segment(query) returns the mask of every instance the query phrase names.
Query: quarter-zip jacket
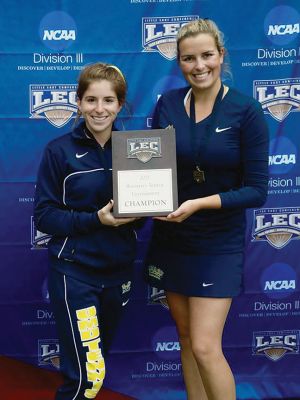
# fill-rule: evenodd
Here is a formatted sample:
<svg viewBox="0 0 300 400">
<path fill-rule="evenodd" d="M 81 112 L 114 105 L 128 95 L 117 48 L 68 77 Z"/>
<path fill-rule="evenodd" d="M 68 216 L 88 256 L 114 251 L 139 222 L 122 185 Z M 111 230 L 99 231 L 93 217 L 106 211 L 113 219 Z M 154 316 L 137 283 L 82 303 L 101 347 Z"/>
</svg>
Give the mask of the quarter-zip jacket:
<svg viewBox="0 0 300 400">
<path fill-rule="evenodd" d="M 37 229 L 52 236 L 48 246 L 50 256 L 53 267 L 65 273 L 88 282 L 97 277 L 115 281 L 123 280 L 124 270 L 128 270 L 133 262 L 135 256 L 136 236 L 133 223 L 125 224 L 119 227 L 112 227 L 101 224 L 97 211 L 106 205 L 112 197 L 112 164 L 111 139 L 102 148 L 93 137 L 88 135 L 85 124 L 81 124 L 71 132 L 52 141 L 46 146 L 39 169 L 36 188 L 34 218 Z"/>
<path fill-rule="evenodd" d="M 221 208 L 201 210 L 194 213 L 180 224 L 173 224 L 156 220 L 154 224 L 154 236 L 159 244 L 173 249 L 200 254 L 213 254 L 234 253 L 243 251 L 245 243 L 246 221 L 246 208 L 260 207 L 266 202 L 268 187 L 268 161 L 269 133 L 261 105 L 258 101 L 231 88 L 228 91 L 220 103 L 217 114 L 211 114 L 203 120 L 192 125 L 185 107 L 185 101 L 191 90 L 189 86 L 168 91 L 160 97 L 155 110 L 152 123 L 152 128 L 165 128 L 172 125 L 176 132 L 178 195 L 179 205 L 190 199 L 196 199 L 218 194 L 221 200 Z M 205 174 L 205 182 L 199 184 L 195 182 L 193 174 L 197 165 L 201 166 Z"/>
</svg>

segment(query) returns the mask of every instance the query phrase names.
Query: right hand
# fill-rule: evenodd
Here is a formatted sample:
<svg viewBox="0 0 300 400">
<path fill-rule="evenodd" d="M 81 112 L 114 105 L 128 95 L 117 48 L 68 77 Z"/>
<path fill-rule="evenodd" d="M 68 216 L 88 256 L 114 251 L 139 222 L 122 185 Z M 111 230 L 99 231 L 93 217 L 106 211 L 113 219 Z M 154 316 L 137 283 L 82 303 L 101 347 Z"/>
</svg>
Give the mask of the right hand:
<svg viewBox="0 0 300 400">
<path fill-rule="evenodd" d="M 133 217 L 129 218 L 115 218 L 112 213 L 111 211 L 113 207 L 113 200 L 111 200 L 108 204 L 98 211 L 98 217 L 100 221 L 103 225 L 111 226 L 115 227 L 132 222 L 138 219 L 138 218 Z"/>
</svg>

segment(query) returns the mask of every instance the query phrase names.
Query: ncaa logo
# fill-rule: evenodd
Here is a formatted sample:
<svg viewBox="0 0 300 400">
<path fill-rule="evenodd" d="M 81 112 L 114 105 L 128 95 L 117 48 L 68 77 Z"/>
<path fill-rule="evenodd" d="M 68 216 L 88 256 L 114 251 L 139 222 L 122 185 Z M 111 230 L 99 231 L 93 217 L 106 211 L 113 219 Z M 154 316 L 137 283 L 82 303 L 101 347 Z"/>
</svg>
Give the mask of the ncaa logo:
<svg viewBox="0 0 300 400">
<path fill-rule="evenodd" d="M 72 17 L 68 14 L 62 11 L 54 11 L 49 13 L 44 16 L 40 23 L 39 30 L 39 35 L 41 39 L 45 46 L 53 50 L 60 51 L 64 50 L 72 45 L 76 39 L 76 26 L 75 22 Z"/>
<path fill-rule="evenodd" d="M 300 31 L 300 16 L 297 10 L 292 7 L 283 5 L 284 6 L 278 6 L 273 8 L 267 15 L 264 22 L 264 29 L 266 37 L 275 45 L 285 45 L 291 42 L 296 39 L 299 35 Z"/>
<path fill-rule="evenodd" d="M 269 359 L 275 362 L 281 359 L 287 354 L 299 354 L 299 330 L 285 330 L 281 331 L 263 331 L 253 332 L 252 355 L 258 355 L 265 356 Z"/>
<path fill-rule="evenodd" d="M 159 52 L 162 56 L 168 60 L 172 60 L 176 58 L 177 53 L 176 42 L 176 38 L 178 31 L 180 27 L 191 21 L 200 18 L 196 15 L 191 15 L 189 16 L 158 17 L 142 18 L 142 24 L 143 36 L 142 40 L 143 48 L 143 52 Z"/>
<path fill-rule="evenodd" d="M 30 85 L 30 110 L 31 118 L 46 118 L 54 127 L 60 128 L 66 124 L 69 120 L 75 116 L 77 112 L 76 93 L 77 85 L 67 84 L 42 84 L 40 85 L 36 84 L 34 85 Z"/>
<path fill-rule="evenodd" d="M 161 137 L 151 137 L 147 138 L 131 138 L 127 139 L 127 158 L 136 158 L 140 161 L 144 163 L 148 162 L 148 161 L 154 157 L 161 157 Z"/>
<path fill-rule="evenodd" d="M 270 141 L 269 150 L 269 170 L 270 174 L 285 174 L 291 171 L 295 167 L 296 163 L 297 150 L 295 145 L 286 137 L 280 136 Z"/>
<path fill-rule="evenodd" d="M 254 222 L 252 232 L 253 241 L 257 242 L 262 241 L 267 241 L 272 246 L 277 249 L 280 249 L 284 247 L 292 240 L 300 239 L 300 208 L 295 208 L 292 207 L 288 208 L 281 208 L 259 209 L 254 211 Z"/>
<path fill-rule="evenodd" d="M 276 120 L 280 122 L 284 120 L 288 116 L 291 111 L 295 112 L 300 110 L 300 78 L 285 78 L 287 79 L 265 80 L 263 81 L 257 80 L 253 82 L 254 96 L 262 105 L 264 113 L 271 115 Z"/>
<path fill-rule="evenodd" d="M 293 268 L 289 265 L 284 263 L 274 263 L 264 270 L 262 274 L 260 279 L 260 283 L 262 290 L 269 298 L 276 299 L 280 299 L 288 297 L 296 291 L 296 287 L 297 277 L 296 273 Z"/>
<path fill-rule="evenodd" d="M 155 334 L 152 339 L 152 346 L 153 350 L 159 358 L 168 359 L 177 359 L 179 356 L 180 346 L 175 326 L 165 326 L 158 330 Z"/>
</svg>

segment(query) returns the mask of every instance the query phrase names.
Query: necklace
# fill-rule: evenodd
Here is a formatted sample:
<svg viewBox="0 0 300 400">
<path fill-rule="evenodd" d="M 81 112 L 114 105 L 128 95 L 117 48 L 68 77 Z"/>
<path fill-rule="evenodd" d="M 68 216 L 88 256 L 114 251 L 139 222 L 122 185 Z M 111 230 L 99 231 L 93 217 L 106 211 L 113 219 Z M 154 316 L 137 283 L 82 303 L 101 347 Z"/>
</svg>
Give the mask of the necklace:
<svg viewBox="0 0 300 400">
<path fill-rule="evenodd" d="M 218 112 L 222 99 L 224 91 L 224 86 L 222 83 L 214 103 L 211 115 L 211 120 L 207 127 L 206 132 L 201 140 L 200 145 L 197 152 L 195 143 L 196 141 L 196 133 L 195 110 L 195 101 L 194 97 L 193 92 L 191 92 L 190 103 L 190 123 L 191 139 L 192 149 L 194 149 L 195 155 L 195 167 L 192 173 L 194 181 L 198 184 L 204 183 L 206 179 L 205 177 L 205 173 L 201 160 L 201 154 L 204 154 L 217 117 Z"/>
</svg>

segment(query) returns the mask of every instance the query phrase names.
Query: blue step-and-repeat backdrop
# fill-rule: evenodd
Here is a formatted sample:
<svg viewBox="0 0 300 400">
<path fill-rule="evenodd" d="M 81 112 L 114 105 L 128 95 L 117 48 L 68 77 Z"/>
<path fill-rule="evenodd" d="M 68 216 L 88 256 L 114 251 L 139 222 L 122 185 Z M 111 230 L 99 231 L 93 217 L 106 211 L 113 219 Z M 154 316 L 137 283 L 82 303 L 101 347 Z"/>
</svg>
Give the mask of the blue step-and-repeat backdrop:
<svg viewBox="0 0 300 400">
<path fill-rule="evenodd" d="M 180 26 L 200 16 L 214 19 L 224 32 L 232 74 L 226 83 L 261 101 L 270 130 L 270 172 L 268 201 L 262 208 L 248 210 L 248 222 L 244 293 L 235 299 L 224 331 L 224 348 L 236 378 L 238 399 L 300 398 L 299 364 L 300 300 L 299 284 L 300 266 L 300 169 L 298 156 L 300 137 L 300 0 L 230 0 L 102 0 L 96 1 L 62 0 L 32 1 L 1 0 L 0 29 L 1 106 L 0 151 L 0 353 L 44 368 L 57 369 L 59 362 L 59 347 L 47 290 L 47 235 L 37 230 L 33 222 L 34 185 L 42 151 L 47 142 L 71 129 L 76 113 L 76 83 L 79 72 L 86 63 L 101 61 L 116 64 L 125 74 L 129 84 L 129 110 L 124 110 L 119 124 L 121 129 L 150 129 L 152 112 L 159 95 L 167 89 L 185 85 L 176 61 L 175 35 Z M 136 277 L 133 298 L 128 307 L 108 361 L 107 387 L 142 400 L 181 400 L 186 399 L 182 381 L 178 339 L 162 293 L 146 285 L 142 277 L 142 265 L 151 225 L 147 224 L 139 234 L 139 251 L 135 266 Z"/>
</svg>

